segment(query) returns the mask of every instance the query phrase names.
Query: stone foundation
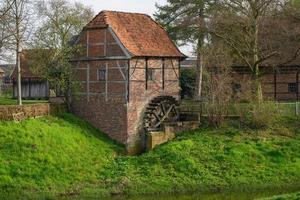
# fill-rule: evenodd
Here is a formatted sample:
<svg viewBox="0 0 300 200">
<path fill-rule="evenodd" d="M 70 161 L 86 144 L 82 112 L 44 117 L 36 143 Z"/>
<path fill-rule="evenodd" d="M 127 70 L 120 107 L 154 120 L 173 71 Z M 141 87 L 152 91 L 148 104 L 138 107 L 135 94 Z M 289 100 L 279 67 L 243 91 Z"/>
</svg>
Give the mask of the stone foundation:
<svg viewBox="0 0 300 200">
<path fill-rule="evenodd" d="M 160 132 L 151 132 L 147 134 L 147 143 L 146 150 L 149 151 L 153 149 L 157 146 L 167 142 L 175 138 L 176 136 L 174 132 L 166 132 L 162 131 Z"/>
<path fill-rule="evenodd" d="M 167 142 L 174 139 L 176 137 L 176 133 L 181 132 L 187 130 L 191 130 L 196 129 L 199 127 L 199 123 L 197 122 L 176 122 L 178 123 L 169 124 L 165 124 L 165 126 L 164 131 L 157 132 L 153 132 L 147 133 L 146 144 L 146 150 L 149 151 L 153 149 L 157 146 Z"/>
<path fill-rule="evenodd" d="M 35 118 L 45 116 L 50 114 L 50 105 L 47 103 L 43 104 L 38 104 L 26 105 L 20 106 L 16 105 L 0 106 L 0 121 L 19 121 L 30 118 Z"/>
</svg>

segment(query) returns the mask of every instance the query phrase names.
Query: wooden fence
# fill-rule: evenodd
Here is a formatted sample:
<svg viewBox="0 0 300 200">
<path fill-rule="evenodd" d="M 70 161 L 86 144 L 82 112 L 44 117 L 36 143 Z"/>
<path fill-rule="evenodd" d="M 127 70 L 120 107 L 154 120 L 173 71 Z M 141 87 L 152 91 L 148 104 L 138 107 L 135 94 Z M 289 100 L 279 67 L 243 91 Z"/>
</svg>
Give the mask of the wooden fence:
<svg viewBox="0 0 300 200">
<path fill-rule="evenodd" d="M 208 102 L 190 101 L 183 101 L 181 105 L 178 108 L 181 114 L 197 114 L 202 116 L 208 114 L 208 110 L 211 105 L 212 104 Z M 277 102 L 275 103 L 269 103 L 275 106 L 278 112 L 282 115 L 300 115 L 300 102 Z M 240 116 L 241 112 L 246 112 L 244 111 L 250 110 L 250 106 L 252 106 L 248 103 L 234 103 L 229 105 L 229 108 L 226 108 L 226 115 L 229 116 Z"/>
</svg>

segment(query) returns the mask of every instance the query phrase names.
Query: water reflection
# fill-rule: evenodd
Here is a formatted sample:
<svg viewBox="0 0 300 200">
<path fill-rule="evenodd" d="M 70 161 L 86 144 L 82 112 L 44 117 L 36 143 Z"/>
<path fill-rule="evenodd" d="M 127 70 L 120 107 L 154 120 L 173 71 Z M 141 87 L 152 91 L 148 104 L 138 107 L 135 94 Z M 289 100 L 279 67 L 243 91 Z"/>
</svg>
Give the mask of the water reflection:
<svg viewBox="0 0 300 200">
<path fill-rule="evenodd" d="M 225 193 L 219 194 L 221 193 L 215 194 L 202 194 L 182 195 L 157 195 L 147 196 L 127 197 L 116 197 L 108 199 L 106 200 L 256 200 L 273 196 L 278 195 L 296 192 L 299 191 L 299 187 L 298 190 L 290 189 L 292 190 L 278 191 L 270 191 L 266 192 L 266 191 L 261 192 L 241 193 Z"/>
</svg>

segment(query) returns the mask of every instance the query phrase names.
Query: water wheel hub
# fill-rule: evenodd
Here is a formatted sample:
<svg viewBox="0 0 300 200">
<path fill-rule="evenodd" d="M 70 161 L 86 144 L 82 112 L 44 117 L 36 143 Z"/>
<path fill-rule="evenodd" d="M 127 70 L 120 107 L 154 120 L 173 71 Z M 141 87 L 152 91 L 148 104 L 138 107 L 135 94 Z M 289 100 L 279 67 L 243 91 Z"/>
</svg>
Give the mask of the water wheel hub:
<svg viewBox="0 0 300 200">
<path fill-rule="evenodd" d="M 144 127 L 147 132 L 156 131 L 162 131 L 163 127 L 163 124 L 167 122 L 175 122 L 178 120 L 178 116 L 179 116 L 176 108 L 178 104 L 178 103 L 174 97 L 168 96 L 163 96 L 161 97 L 157 97 L 152 100 L 148 105 L 145 112 L 144 119 Z"/>
</svg>

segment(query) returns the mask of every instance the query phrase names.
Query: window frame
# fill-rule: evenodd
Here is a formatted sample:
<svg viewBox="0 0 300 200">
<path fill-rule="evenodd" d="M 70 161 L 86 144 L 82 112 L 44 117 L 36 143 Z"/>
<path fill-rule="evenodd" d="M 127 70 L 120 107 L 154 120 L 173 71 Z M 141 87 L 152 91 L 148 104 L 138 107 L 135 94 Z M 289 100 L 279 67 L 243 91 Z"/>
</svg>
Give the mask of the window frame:
<svg viewBox="0 0 300 200">
<path fill-rule="evenodd" d="M 291 93 L 297 93 L 297 83 L 295 82 L 291 83 L 288 83 L 288 92 Z"/>
<path fill-rule="evenodd" d="M 232 83 L 232 89 L 234 93 L 241 93 L 242 91 L 242 84 L 240 83 Z"/>
<path fill-rule="evenodd" d="M 155 69 L 151 68 L 148 68 L 147 71 L 147 80 L 150 81 L 155 81 Z"/>
<path fill-rule="evenodd" d="M 102 68 L 99 68 L 97 71 L 97 80 L 100 81 L 106 81 L 107 79 L 107 70 Z M 103 78 L 100 74 L 102 71 L 103 74 L 101 75 L 105 76 Z"/>
</svg>

